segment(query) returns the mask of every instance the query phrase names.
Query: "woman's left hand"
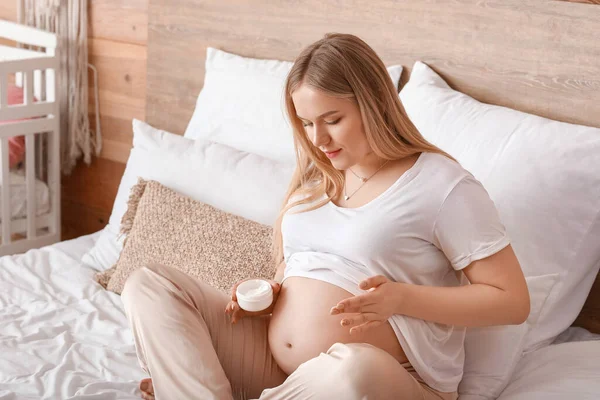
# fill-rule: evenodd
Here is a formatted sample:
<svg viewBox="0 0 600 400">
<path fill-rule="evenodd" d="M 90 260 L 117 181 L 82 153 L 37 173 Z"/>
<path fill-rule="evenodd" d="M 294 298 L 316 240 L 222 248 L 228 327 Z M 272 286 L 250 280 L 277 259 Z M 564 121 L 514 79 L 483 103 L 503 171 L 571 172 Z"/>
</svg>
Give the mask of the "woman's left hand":
<svg viewBox="0 0 600 400">
<path fill-rule="evenodd" d="M 357 313 L 357 315 L 345 316 L 341 321 L 341 326 L 350 327 L 350 334 L 360 333 L 383 324 L 395 313 L 394 311 L 397 307 L 398 288 L 396 283 L 381 275 L 377 275 L 360 282 L 359 288 L 368 292 L 345 299 L 340 302 L 330 310 L 330 315 Z"/>
</svg>

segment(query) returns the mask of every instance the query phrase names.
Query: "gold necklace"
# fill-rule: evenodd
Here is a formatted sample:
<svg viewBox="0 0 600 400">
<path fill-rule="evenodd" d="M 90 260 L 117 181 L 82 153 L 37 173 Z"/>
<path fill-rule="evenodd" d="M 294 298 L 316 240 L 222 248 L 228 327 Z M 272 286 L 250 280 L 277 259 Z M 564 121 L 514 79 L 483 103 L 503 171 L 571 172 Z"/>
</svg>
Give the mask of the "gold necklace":
<svg viewBox="0 0 600 400">
<path fill-rule="evenodd" d="M 347 186 L 348 185 L 344 184 L 344 200 L 347 201 L 359 190 L 361 189 L 364 184 L 368 181 L 384 167 L 389 161 L 388 159 L 387 161 L 382 164 L 372 175 L 366 178 L 362 177 L 361 177 L 349 168 L 350 172 L 352 172 L 355 176 L 361 180 L 362 184 L 349 195 L 347 193 Z"/>
</svg>

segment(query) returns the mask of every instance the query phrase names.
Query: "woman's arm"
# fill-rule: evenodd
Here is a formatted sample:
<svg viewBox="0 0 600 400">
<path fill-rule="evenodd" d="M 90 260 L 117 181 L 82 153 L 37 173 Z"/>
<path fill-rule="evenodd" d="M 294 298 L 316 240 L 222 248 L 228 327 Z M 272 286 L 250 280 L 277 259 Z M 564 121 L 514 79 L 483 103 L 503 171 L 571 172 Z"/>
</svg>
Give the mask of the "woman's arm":
<svg viewBox="0 0 600 400">
<path fill-rule="evenodd" d="M 530 297 L 523 273 L 511 245 L 489 257 L 472 263 L 462 270 L 472 284 L 458 287 L 437 287 L 416 285 L 401 283 L 392 283 L 396 286 L 394 302 L 396 306 L 395 313 L 444 324 L 471 327 L 478 327 L 496 325 L 521 324 L 527 319 L 530 309 Z"/>
<path fill-rule="evenodd" d="M 330 314 L 345 314 L 341 324 L 350 328 L 350 333 L 363 331 L 380 325 L 385 322 L 395 313 L 442 324 L 469 327 L 477 327 L 497 325 L 521 324 L 527 319 L 530 309 L 529 292 L 520 266 L 511 246 L 489 257 L 472 263 L 463 270 L 471 284 L 466 286 L 452 287 L 425 286 L 392 281 L 381 275 L 371 277 L 361 282 L 359 287 L 367 292 L 341 301 L 331 309 Z"/>
</svg>

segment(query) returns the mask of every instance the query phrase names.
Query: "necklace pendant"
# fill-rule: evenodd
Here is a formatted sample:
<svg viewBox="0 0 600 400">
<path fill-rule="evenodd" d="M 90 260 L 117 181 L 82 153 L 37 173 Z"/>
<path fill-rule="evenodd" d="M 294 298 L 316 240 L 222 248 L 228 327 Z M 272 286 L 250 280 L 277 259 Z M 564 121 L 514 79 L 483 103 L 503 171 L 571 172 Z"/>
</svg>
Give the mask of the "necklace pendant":
<svg viewBox="0 0 600 400">
<path fill-rule="evenodd" d="M 348 195 L 344 195 L 344 199 L 346 202 L 349 198 L 349 196 Z"/>
</svg>

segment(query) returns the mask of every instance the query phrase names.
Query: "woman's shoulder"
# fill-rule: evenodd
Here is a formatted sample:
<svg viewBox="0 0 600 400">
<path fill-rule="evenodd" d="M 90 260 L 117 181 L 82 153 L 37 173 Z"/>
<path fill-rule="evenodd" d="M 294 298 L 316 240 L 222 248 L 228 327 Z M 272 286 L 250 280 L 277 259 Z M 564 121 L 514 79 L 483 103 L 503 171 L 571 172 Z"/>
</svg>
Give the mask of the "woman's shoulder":
<svg viewBox="0 0 600 400">
<path fill-rule="evenodd" d="M 445 187 L 453 187 L 465 178 L 473 178 L 472 174 L 469 171 L 462 167 L 460 163 L 442 154 L 430 152 L 426 152 L 420 156 L 423 157 L 421 171 L 422 175 L 432 186 L 435 185 L 440 188 Z"/>
<path fill-rule="evenodd" d="M 433 153 L 427 153 L 427 165 L 423 168 L 430 170 L 426 173 L 425 179 L 421 182 L 427 182 L 427 190 L 430 197 L 436 202 L 443 204 L 451 197 L 458 201 L 466 203 L 475 202 L 488 202 L 490 198 L 489 194 L 483 184 L 473 175 L 459 163 L 441 154 Z"/>
</svg>

